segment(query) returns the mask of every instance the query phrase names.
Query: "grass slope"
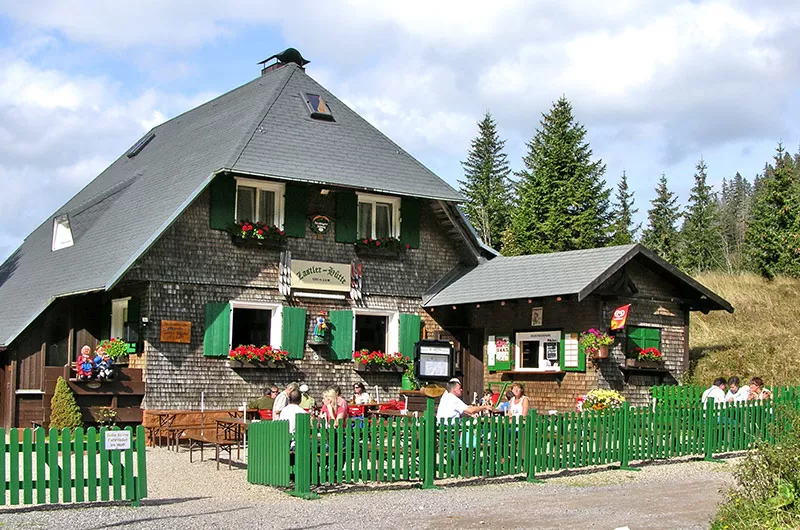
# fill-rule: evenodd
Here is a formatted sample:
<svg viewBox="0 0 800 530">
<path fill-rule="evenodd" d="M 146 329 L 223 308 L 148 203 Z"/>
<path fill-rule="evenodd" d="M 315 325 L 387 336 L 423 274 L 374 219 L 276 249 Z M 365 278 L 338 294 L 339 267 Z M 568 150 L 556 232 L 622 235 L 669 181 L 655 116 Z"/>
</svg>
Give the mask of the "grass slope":
<svg viewBox="0 0 800 530">
<path fill-rule="evenodd" d="M 690 370 L 687 376 L 687 383 L 709 385 L 715 377 L 737 375 L 744 381 L 753 376 L 761 376 L 768 387 L 800 384 L 800 362 L 793 356 L 800 353 L 800 280 L 780 277 L 770 282 L 756 275 L 733 275 L 717 273 L 700 274 L 696 279 L 731 303 L 736 311 L 732 314 L 717 310 L 705 316 L 699 312 L 692 312 L 690 323 Z"/>
</svg>

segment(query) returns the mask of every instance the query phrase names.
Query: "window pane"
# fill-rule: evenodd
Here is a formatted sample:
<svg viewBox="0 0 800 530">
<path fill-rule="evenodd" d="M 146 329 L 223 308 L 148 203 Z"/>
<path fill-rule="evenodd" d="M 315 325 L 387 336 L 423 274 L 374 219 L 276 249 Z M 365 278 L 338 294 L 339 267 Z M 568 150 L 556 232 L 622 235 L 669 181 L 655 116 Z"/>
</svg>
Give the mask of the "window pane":
<svg viewBox="0 0 800 530">
<path fill-rule="evenodd" d="M 275 221 L 274 208 L 275 200 L 275 194 L 273 191 L 259 190 L 259 211 L 258 220 L 270 225 L 276 224 Z"/>
<path fill-rule="evenodd" d="M 236 219 L 242 221 L 240 220 L 254 221 L 256 208 L 255 203 L 256 198 L 255 191 L 256 191 L 254 187 L 239 186 L 237 189 L 237 208 Z"/>
<path fill-rule="evenodd" d="M 359 203 L 358 212 L 358 224 L 359 230 L 357 235 L 361 238 L 368 238 L 372 237 L 372 203 Z"/>
<path fill-rule="evenodd" d="M 392 236 L 391 227 L 391 213 L 392 207 L 390 204 L 380 203 L 376 203 L 376 237 L 378 238 Z"/>
<path fill-rule="evenodd" d="M 269 310 L 233 308 L 232 347 L 252 344 L 256 346 L 270 345 L 271 311 Z"/>
<path fill-rule="evenodd" d="M 386 351 L 386 327 L 387 317 L 383 316 L 361 315 L 356 315 L 355 320 L 355 350 L 366 349 L 370 351 Z"/>
<path fill-rule="evenodd" d="M 521 351 L 521 360 L 522 368 L 539 368 L 539 359 L 540 341 L 524 341 L 520 343 Z"/>
</svg>

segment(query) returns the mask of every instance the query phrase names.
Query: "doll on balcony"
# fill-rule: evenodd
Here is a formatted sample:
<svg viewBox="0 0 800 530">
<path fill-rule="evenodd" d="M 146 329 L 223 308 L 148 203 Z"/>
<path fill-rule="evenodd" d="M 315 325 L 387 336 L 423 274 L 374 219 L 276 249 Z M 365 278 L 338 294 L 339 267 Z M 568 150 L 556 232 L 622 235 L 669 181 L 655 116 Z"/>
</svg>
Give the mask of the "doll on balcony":
<svg viewBox="0 0 800 530">
<path fill-rule="evenodd" d="M 84 381 L 91 380 L 94 376 L 94 370 L 95 366 L 90 354 L 91 349 L 88 345 L 84 345 L 81 349 L 76 365 L 76 372 L 78 380 Z"/>
<path fill-rule="evenodd" d="M 113 361 L 108 354 L 105 348 L 101 346 L 96 351 L 96 356 L 94 360 L 97 378 L 100 380 L 112 380 L 114 374 Z"/>
</svg>

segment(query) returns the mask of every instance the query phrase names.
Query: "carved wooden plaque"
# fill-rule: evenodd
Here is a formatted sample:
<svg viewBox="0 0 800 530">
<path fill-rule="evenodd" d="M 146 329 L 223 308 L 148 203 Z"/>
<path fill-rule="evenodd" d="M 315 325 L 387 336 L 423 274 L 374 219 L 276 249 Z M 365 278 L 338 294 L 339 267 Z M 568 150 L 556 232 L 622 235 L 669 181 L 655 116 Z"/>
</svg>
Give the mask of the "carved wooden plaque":
<svg viewBox="0 0 800 530">
<path fill-rule="evenodd" d="M 187 321 L 180 321 L 162 320 L 161 325 L 160 342 L 179 343 L 189 344 L 191 335 L 191 322 Z"/>
</svg>

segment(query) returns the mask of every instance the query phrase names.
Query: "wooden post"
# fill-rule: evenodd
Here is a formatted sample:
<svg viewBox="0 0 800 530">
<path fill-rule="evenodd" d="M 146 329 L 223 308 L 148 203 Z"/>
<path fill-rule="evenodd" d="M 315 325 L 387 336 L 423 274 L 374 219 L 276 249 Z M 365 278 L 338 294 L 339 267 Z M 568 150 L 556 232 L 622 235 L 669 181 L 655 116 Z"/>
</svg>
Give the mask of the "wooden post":
<svg viewBox="0 0 800 530">
<path fill-rule="evenodd" d="M 295 474 L 294 478 L 295 488 L 289 495 L 312 501 L 320 496 L 310 491 L 311 459 L 310 442 L 311 438 L 310 415 L 306 414 L 298 414 L 296 417 L 295 448 Z"/>
<path fill-rule="evenodd" d="M 525 420 L 525 457 L 526 481 L 529 483 L 540 483 L 543 482 L 535 477 L 536 460 L 537 432 L 538 415 L 535 409 L 530 409 Z"/>
<path fill-rule="evenodd" d="M 620 469 L 628 471 L 641 471 L 641 469 L 630 467 L 629 462 L 630 421 L 630 406 L 627 401 L 623 403 L 622 414 L 621 450 L 621 462 Z"/>
</svg>

